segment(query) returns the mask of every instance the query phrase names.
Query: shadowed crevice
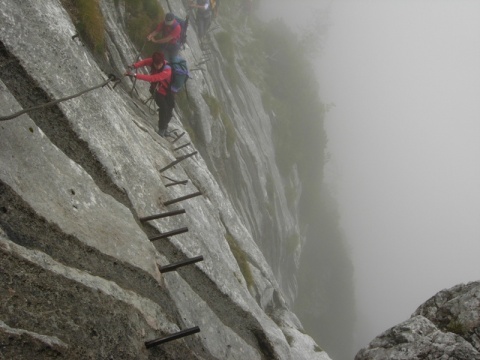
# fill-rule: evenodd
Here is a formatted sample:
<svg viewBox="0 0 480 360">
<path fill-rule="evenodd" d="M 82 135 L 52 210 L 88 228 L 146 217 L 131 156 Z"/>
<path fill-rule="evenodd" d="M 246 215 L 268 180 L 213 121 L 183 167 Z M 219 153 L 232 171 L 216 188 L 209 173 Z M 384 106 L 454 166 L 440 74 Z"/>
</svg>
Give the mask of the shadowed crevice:
<svg viewBox="0 0 480 360">
<path fill-rule="evenodd" d="M 57 148 L 73 161 L 82 167 L 92 178 L 101 191 L 111 196 L 128 208 L 133 209 L 127 194 L 112 181 L 105 168 L 90 148 L 88 143 L 78 137 L 68 119 L 57 104 L 29 112 L 28 115 Z M 23 108 L 30 108 L 56 100 L 49 96 L 21 65 L 18 59 L 8 51 L 0 40 L 0 79 Z"/>
</svg>

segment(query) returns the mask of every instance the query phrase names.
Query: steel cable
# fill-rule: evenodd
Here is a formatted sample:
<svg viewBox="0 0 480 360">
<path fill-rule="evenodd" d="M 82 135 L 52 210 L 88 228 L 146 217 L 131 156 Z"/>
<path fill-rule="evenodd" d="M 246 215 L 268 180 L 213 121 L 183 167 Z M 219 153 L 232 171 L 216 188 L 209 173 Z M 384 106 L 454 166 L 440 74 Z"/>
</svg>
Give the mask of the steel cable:
<svg viewBox="0 0 480 360">
<path fill-rule="evenodd" d="M 110 74 L 107 80 L 100 84 L 73 95 L 63 98 L 56 100 L 40 105 L 26 109 L 20 111 L 10 115 L 6 116 L 0 116 L 0 121 L 4 121 L 13 119 L 23 114 L 46 107 L 54 105 L 64 101 L 69 100 L 73 98 L 78 97 L 88 92 L 104 86 L 108 84 L 111 81 L 117 80 L 116 75 Z"/>
</svg>

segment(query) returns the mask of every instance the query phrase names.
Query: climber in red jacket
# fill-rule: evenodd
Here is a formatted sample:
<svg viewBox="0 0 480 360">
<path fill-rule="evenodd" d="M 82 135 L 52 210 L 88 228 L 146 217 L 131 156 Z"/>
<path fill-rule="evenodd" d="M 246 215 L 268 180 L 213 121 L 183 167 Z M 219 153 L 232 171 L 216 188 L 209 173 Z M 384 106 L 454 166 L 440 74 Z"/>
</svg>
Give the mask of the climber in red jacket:
<svg viewBox="0 0 480 360">
<path fill-rule="evenodd" d="M 160 50 L 165 54 L 166 58 L 170 61 L 173 56 L 177 55 L 179 51 L 181 46 L 180 42 L 181 32 L 182 31 L 180 23 L 176 19 L 174 13 L 167 13 L 164 20 L 158 24 L 154 31 L 147 36 L 147 40 L 155 43 L 160 44 Z M 157 34 L 162 38 L 156 39 Z"/>
<path fill-rule="evenodd" d="M 138 73 L 131 73 L 129 69 L 125 74 L 125 75 L 136 78 L 136 79 L 150 82 L 150 92 L 153 96 L 155 101 L 159 108 L 159 129 L 158 133 L 165 138 L 168 125 L 172 117 L 175 104 L 173 93 L 170 90 L 170 84 L 172 76 L 172 71 L 162 52 L 154 52 L 152 57 L 140 61 L 130 66 L 132 68 L 137 69 L 141 67 L 150 66 L 150 74 L 147 75 Z"/>
</svg>

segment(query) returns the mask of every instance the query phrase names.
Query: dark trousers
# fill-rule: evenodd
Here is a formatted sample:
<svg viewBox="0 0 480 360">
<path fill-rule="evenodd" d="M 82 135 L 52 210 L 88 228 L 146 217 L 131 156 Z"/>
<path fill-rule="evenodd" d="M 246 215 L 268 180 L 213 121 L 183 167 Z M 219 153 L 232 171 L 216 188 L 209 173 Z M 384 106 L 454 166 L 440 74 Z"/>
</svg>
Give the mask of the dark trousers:
<svg viewBox="0 0 480 360">
<path fill-rule="evenodd" d="M 164 44 L 161 44 L 160 47 L 160 51 L 164 53 L 165 59 L 170 62 L 172 58 L 178 55 L 181 45 L 179 44 L 175 44 L 168 43 Z"/>
<path fill-rule="evenodd" d="M 174 94 L 169 90 L 165 96 L 155 91 L 154 99 L 156 103 L 159 108 L 159 131 L 163 131 L 167 129 L 169 123 L 173 115 L 173 110 L 175 105 Z"/>
<path fill-rule="evenodd" d="M 211 16 L 209 15 L 205 15 L 197 14 L 196 18 L 197 30 L 198 31 L 197 35 L 200 40 L 202 40 L 206 34 L 210 26 L 211 20 Z"/>
</svg>

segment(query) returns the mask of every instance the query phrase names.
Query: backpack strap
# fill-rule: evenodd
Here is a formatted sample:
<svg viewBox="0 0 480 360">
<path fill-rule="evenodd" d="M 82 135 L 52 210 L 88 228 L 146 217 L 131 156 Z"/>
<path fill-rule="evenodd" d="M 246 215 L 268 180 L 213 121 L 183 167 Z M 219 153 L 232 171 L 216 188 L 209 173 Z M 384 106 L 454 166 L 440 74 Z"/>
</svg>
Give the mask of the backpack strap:
<svg viewBox="0 0 480 360">
<path fill-rule="evenodd" d="M 151 70 L 151 74 L 154 74 L 159 73 L 163 71 L 168 68 L 172 69 L 171 70 L 171 76 L 169 81 L 168 86 L 165 90 L 170 91 L 170 89 L 172 81 L 173 73 L 173 69 L 170 65 L 169 63 L 165 63 L 160 70 L 158 70 L 152 65 Z M 160 86 L 163 84 L 159 81 L 157 82 L 151 83 L 150 89 L 154 91 L 157 91 L 159 85 Z"/>
</svg>

